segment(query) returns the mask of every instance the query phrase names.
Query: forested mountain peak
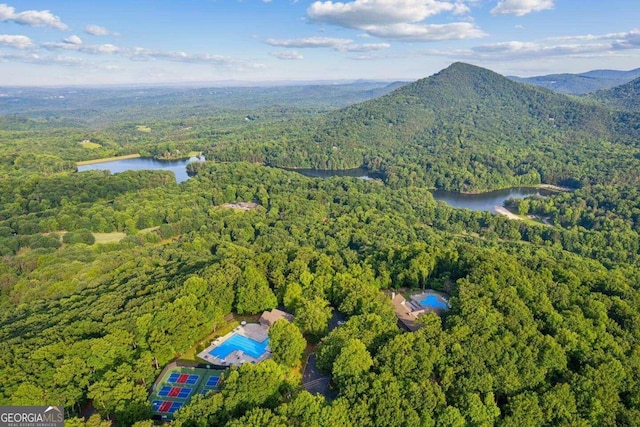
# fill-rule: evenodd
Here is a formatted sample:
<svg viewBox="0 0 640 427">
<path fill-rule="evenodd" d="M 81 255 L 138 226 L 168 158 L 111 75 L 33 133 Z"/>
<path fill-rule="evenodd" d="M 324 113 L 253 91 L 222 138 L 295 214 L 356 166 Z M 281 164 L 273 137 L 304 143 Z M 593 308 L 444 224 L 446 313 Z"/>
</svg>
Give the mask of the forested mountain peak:
<svg viewBox="0 0 640 427">
<path fill-rule="evenodd" d="M 391 184 L 396 179 L 420 182 L 440 188 L 462 191 L 475 191 L 517 185 L 534 185 L 542 182 L 569 185 L 580 183 L 609 181 L 617 168 L 607 166 L 610 156 L 601 150 L 588 158 L 589 162 L 603 154 L 588 174 L 573 167 L 573 160 L 589 147 L 598 147 L 604 142 L 629 144 L 638 132 L 634 125 L 636 116 L 623 119 L 609 109 L 590 100 L 559 94 L 546 89 L 515 82 L 495 72 L 469 64 L 457 62 L 436 74 L 406 85 L 378 98 L 360 103 L 329 113 L 316 122 L 310 136 L 296 141 L 285 149 L 275 142 L 264 148 L 264 157 L 255 156 L 256 150 L 246 155 L 247 159 L 277 166 L 306 167 L 321 169 L 343 169 L 361 166 L 383 172 Z M 221 153 L 219 148 L 209 153 L 215 158 L 226 160 L 238 159 L 238 154 Z M 551 162 L 548 153 L 554 153 Z M 413 165 L 410 170 L 405 165 Z"/>
<path fill-rule="evenodd" d="M 592 95 L 592 97 L 612 107 L 627 110 L 637 111 L 640 110 L 640 77 L 630 82 L 610 89 L 598 91 Z"/>
<path fill-rule="evenodd" d="M 457 62 L 431 76 L 421 79 L 400 89 L 399 95 L 423 96 L 431 98 L 441 96 L 446 103 L 466 103 L 470 101 L 469 96 L 475 99 L 493 94 L 503 93 L 507 90 L 511 91 L 523 87 L 496 73 L 484 68 L 461 62 Z"/>
</svg>

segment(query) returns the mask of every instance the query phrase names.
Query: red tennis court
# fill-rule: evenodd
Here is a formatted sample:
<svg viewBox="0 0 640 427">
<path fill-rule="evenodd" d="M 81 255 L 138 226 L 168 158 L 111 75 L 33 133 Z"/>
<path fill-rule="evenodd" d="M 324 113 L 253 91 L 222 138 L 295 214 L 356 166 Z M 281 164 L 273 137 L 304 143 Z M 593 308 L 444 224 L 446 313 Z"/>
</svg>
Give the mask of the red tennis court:
<svg viewBox="0 0 640 427">
<path fill-rule="evenodd" d="M 173 387 L 170 392 L 169 391 L 168 397 L 178 397 L 182 388 L 178 387 Z"/>
<path fill-rule="evenodd" d="M 173 403 L 173 402 L 168 401 L 164 401 L 160 406 L 159 408 L 159 412 L 169 412 L 169 410 L 171 407 Z"/>
<path fill-rule="evenodd" d="M 187 374 L 181 374 L 178 378 L 176 382 L 179 384 L 183 384 L 186 383 L 189 378 L 189 375 Z"/>
</svg>

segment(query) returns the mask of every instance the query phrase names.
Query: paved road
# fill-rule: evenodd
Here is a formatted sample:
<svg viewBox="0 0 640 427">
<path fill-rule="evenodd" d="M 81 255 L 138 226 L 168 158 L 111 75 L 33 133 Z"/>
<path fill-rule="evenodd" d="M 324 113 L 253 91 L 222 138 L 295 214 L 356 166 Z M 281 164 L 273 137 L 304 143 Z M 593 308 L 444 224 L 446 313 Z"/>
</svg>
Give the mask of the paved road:
<svg viewBox="0 0 640 427">
<path fill-rule="evenodd" d="M 334 392 L 328 389 L 331 380 L 330 376 L 325 374 L 317 369 L 316 362 L 315 352 L 309 355 L 303 374 L 303 384 L 306 390 L 313 394 L 321 394 L 330 400 L 334 398 Z"/>
<path fill-rule="evenodd" d="M 316 360 L 315 353 L 311 353 L 308 358 L 304 369 L 302 381 L 306 390 L 313 394 L 317 393 L 323 395 L 327 400 L 331 400 L 335 398 L 337 394 L 335 391 L 329 389 L 331 379 L 330 375 L 325 374 L 318 369 L 316 365 Z M 329 322 L 329 332 L 342 324 L 347 320 L 345 315 L 336 310 L 333 310 L 332 317 Z"/>
</svg>

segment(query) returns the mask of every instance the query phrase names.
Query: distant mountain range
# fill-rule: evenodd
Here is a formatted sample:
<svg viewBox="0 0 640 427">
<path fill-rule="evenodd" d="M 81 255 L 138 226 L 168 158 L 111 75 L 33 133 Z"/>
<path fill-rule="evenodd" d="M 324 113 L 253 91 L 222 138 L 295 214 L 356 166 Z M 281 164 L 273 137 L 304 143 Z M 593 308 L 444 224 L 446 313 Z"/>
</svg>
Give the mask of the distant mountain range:
<svg viewBox="0 0 640 427">
<path fill-rule="evenodd" d="M 543 87 L 557 92 L 576 95 L 582 95 L 600 90 L 612 88 L 629 82 L 640 77 L 640 68 L 628 71 L 608 70 L 595 70 L 578 74 L 554 74 L 530 77 L 525 78 L 513 76 L 507 76 L 512 80 L 523 83 L 527 83 Z"/>
</svg>

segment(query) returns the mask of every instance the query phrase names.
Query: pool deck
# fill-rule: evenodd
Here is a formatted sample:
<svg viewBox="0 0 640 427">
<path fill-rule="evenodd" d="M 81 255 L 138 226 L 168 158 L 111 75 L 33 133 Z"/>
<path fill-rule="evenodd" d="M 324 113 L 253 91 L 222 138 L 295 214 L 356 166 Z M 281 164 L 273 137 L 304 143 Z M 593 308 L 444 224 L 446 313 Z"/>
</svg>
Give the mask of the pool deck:
<svg viewBox="0 0 640 427">
<path fill-rule="evenodd" d="M 218 366 L 238 366 L 244 363 L 258 363 L 270 358 L 271 354 L 269 346 L 264 354 L 257 359 L 239 350 L 235 350 L 224 358 L 213 356 L 210 352 L 230 338 L 235 334 L 244 336 L 258 342 L 262 342 L 268 338 L 268 326 L 264 326 L 260 324 L 247 324 L 245 325 L 236 327 L 234 330 L 222 337 L 217 338 L 205 349 L 196 355 L 201 359 Z"/>
<path fill-rule="evenodd" d="M 394 307 L 394 311 L 399 322 L 399 326 L 407 331 L 414 332 L 421 328 L 421 324 L 416 320 L 422 315 L 429 312 L 434 312 L 441 315 L 447 311 L 450 307 L 447 296 L 443 293 L 432 290 L 427 290 L 422 293 L 411 295 L 409 299 L 405 299 L 403 295 L 391 292 L 391 302 Z M 434 296 L 442 303 L 446 305 L 446 308 L 440 307 L 435 307 L 423 306 L 420 302 L 429 296 Z"/>
</svg>

